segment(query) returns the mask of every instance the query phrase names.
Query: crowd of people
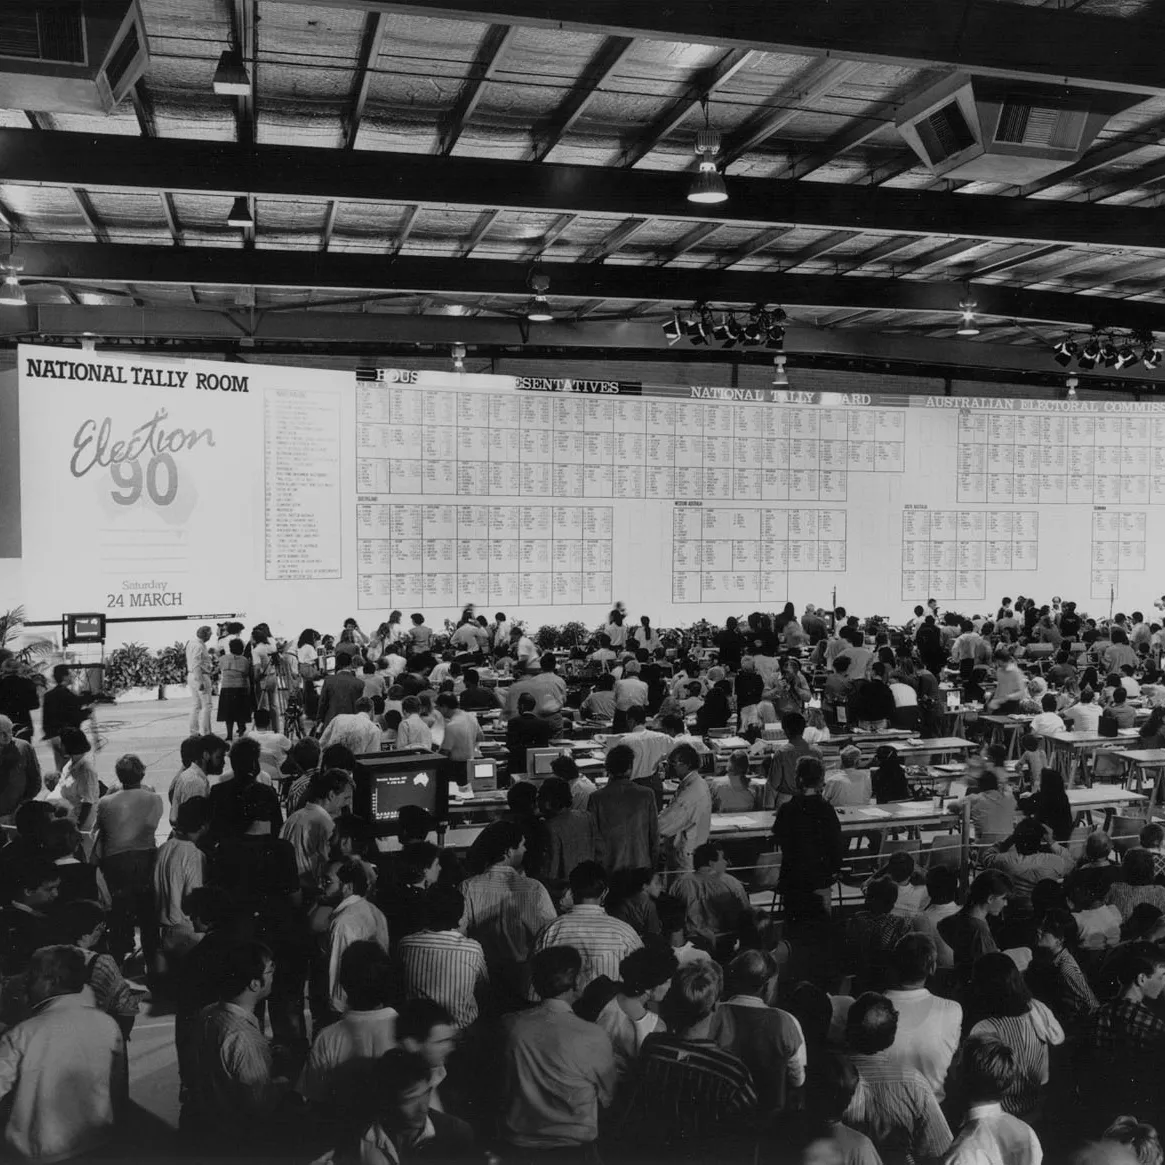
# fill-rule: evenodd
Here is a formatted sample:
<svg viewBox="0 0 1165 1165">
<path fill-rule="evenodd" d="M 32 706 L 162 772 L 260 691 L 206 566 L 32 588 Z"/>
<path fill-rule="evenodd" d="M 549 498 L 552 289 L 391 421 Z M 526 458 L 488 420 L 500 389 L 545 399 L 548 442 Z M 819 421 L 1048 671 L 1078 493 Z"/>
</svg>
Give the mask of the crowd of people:
<svg viewBox="0 0 1165 1165">
<path fill-rule="evenodd" d="M 519 1162 L 671 1161 L 1034 1165 L 1042 1160 L 1161 1163 L 1162 1070 L 1165 1065 L 1165 828 L 1153 821 L 1127 839 L 1092 831 L 1074 854 L 1062 780 L 1041 747 L 1066 713 L 1093 705 L 1113 719 L 1130 698 L 1157 702 L 1146 729 L 1161 734 L 1165 703 L 1158 667 L 1161 627 L 1138 614 L 1092 623 L 1067 602 L 1004 601 L 995 619 L 942 614 L 933 602 L 900 630 L 813 608 L 729 620 L 709 644 L 665 644 L 646 616 L 633 625 L 620 608 L 571 661 L 578 683 L 500 612 L 492 622 L 467 611 L 449 634 L 394 617 L 367 638 L 352 619 L 333 643 L 307 628 L 293 649 L 265 627 L 201 629 L 188 647 L 192 729 L 165 797 L 154 791 L 137 756 L 120 756 L 109 788 L 99 781 L 84 728 L 87 710 L 61 664 L 44 699 L 29 703 L 24 672 L 0 660 L 0 818 L 12 824 L 0 853 L 0 1089 L 6 1150 L 21 1160 L 55 1161 L 125 1152 L 128 1052 L 142 1007 L 173 1010 L 182 1121 L 174 1155 L 403 1165 L 415 1159 Z M 993 709 L 1036 712 L 1018 775 L 987 745 L 975 763 L 971 813 L 982 847 L 967 885 L 952 866 L 872 845 L 868 871 L 844 890 L 852 848 L 836 809 L 911 796 L 892 749 L 864 769 L 858 748 L 827 754 L 829 739 L 854 725 L 925 727 L 940 716 L 940 682 Z M 438 846 L 435 819 L 407 806 L 386 849 L 353 806 L 358 754 L 387 747 L 432 747 L 456 763 L 479 748 L 482 712 L 501 717 L 515 777 L 525 751 L 559 737 L 570 721 L 612 726 L 598 782 L 563 755 L 545 781 L 511 780 L 504 809 L 464 852 Z M 774 808 L 772 848 L 742 864 L 711 829 L 714 813 Z M 704 737 L 730 727 L 747 741 L 723 777 L 706 772 Z M 56 771 L 43 774 L 31 736 L 37 707 Z M 484 680 L 510 673 L 504 693 Z"/>
</svg>

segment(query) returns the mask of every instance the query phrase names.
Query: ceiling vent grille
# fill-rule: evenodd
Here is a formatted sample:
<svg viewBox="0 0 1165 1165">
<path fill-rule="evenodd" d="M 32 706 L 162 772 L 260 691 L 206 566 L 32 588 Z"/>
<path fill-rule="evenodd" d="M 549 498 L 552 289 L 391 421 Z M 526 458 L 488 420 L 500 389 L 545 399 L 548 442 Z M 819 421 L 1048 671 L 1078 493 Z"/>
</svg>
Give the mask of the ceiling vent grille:
<svg viewBox="0 0 1165 1165">
<path fill-rule="evenodd" d="M 976 144 L 976 138 L 961 110 L 957 101 L 952 101 L 920 121 L 917 126 L 919 136 L 932 165 L 936 165 Z"/>
<path fill-rule="evenodd" d="M 0 56 L 76 64 L 82 64 L 86 61 L 83 11 L 81 4 L 66 4 L 8 13 L 0 24 Z"/>
<path fill-rule="evenodd" d="M 1034 106 L 1030 103 L 1008 99 L 1002 105 L 995 137 L 996 142 L 1026 145 L 1065 150 L 1077 150 L 1087 119 L 1087 114 L 1084 110 Z"/>
<path fill-rule="evenodd" d="M 135 67 L 142 50 L 142 45 L 136 25 L 131 23 L 120 40 L 115 46 L 108 60 L 105 71 L 111 88 L 115 93 L 129 86 L 124 84 L 127 77 Z M 134 78 L 140 74 L 140 68 Z"/>
<path fill-rule="evenodd" d="M 149 53 L 140 0 L 87 0 L 86 4 L 58 0 L 34 0 L 17 13 L 6 13 L 0 23 L 0 106 L 46 113 L 94 112 L 107 113 L 123 100 L 149 64 Z"/>
<path fill-rule="evenodd" d="M 932 174 L 952 179 L 1022 185 L 1041 179 L 1077 161 L 1111 118 L 1134 103 L 1135 98 L 1125 94 L 1047 86 L 1025 86 L 955 73 L 900 111 L 895 122 L 900 133 Z"/>
</svg>

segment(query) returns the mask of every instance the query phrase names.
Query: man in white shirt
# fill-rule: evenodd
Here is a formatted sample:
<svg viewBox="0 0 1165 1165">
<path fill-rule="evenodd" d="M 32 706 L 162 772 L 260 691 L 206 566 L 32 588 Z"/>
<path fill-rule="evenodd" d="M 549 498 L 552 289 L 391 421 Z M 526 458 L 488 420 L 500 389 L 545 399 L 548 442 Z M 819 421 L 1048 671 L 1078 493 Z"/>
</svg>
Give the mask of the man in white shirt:
<svg viewBox="0 0 1165 1165">
<path fill-rule="evenodd" d="M 210 651 L 207 646 L 213 631 L 208 624 L 197 629 L 196 636 L 186 644 L 187 683 L 193 700 L 190 716 L 188 734 L 205 736 L 211 733 L 211 698 L 213 663 Z"/>
<path fill-rule="evenodd" d="M 1046 693 L 1041 700 L 1042 711 L 1034 717 L 1030 725 L 1030 730 L 1033 734 L 1046 736 L 1055 733 L 1066 731 L 1066 724 L 1056 710 L 1056 697 L 1050 693 Z"/>
<path fill-rule="evenodd" d="M 1079 703 L 1065 710 L 1065 716 L 1071 720 L 1071 730 L 1078 732 L 1097 733 L 1101 714 L 1101 708 L 1095 701 L 1095 694 L 1087 690 L 1081 692 Z"/>
<path fill-rule="evenodd" d="M 669 773 L 678 783 L 676 794 L 658 818 L 659 835 L 668 868 L 680 872 L 692 870 L 695 850 L 708 840 L 711 822 L 711 793 L 707 783 L 699 774 L 700 757 L 690 745 L 682 744 L 674 747 L 669 755 Z"/>
<path fill-rule="evenodd" d="M 384 952 L 388 952 L 388 929 L 386 919 L 379 909 L 362 896 L 368 891 L 367 877 L 363 864 L 355 859 L 327 863 L 322 880 L 320 902 L 333 907 L 328 923 L 327 956 L 327 978 L 330 1006 L 338 1016 L 348 1011 L 347 994 L 340 980 L 339 972 L 345 952 L 352 944 L 362 941 L 374 942 Z"/>
<path fill-rule="evenodd" d="M 31 1016 L 5 1032 L 0 1041 L 0 1099 L 8 1113 L 2 1136 L 10 1155 L 18 1160 L 55 1162 L 96 1152 L 113 1138 L 116 1120 L 128 1102 L 124 1038 L 115 1020 L 95 1006 L 91 992 L 87 991 L 88 967 L 86 953 L 78 947 L 48 946 L 34 953 L 25 980 Z"/>
<path fill-rule="evenodd" d="M 348 773 L 339 768 L 317 773 L 311 778 L 304 807 L 289 816 L 280 833 L 282 839 L 290 842 L 295 853 L 297 868 L 302 884 L 308 888 L 319 886 L 328 858 L 330 840 L 335 828 L 334 820 L 352 800 L 352 784 Z"/>
<path fill-rule="evenodd" d="M 511 630 L 510 637 L 511 641 L 510 652 L 516 662 L 528 666 L 538 659 L 538 649 L 534 643 L 521 628 L 515 627 Z"/>
<path fill-rule="evenodd" d="M 197 742 L 193 747 L 196 757 L 176 776 L 169 789 L 170 807 L 169 819 L 172 825 L 176 822 L 181 805 L 188 799 L 196 797 L 208 797 L 213 778 L 221 776 L 224 770 L 228 744 L 217 736 L 212 734 L 198 738 L 191 738 Z"/>
<path fill-rule="evenodd" d="M 459 770 L 450 774 L 449 779 L 463 785 L 468 783 L 466 764 L 477 752 L 478 745 L 484 735 L 476 716 L 460 709 L 457 697 L 446 691 L 437 697 L 436 707 L 444 720 L 444 735 L 439 749 L 454 766 L 460 766 Z"/>
<path fill-rule="evenodd" d="M 893 953 L 893 963 L 899 986 L 885 992 L 898 1012 L 898 1023 L 894 1042 L 886 1055 L 892 1063 L 918 1071 L 931 1087 L 939 1101 L 943 1100 L 947 1075 L 961 1038 L 962 1008 L 958 1003 L 933 995 L 925 986 L 938 967 L 935 943 L 926 934 L 909 934 L 898 941 Z"/>
<path fill-rule="evenodd" d="M 588 661 L 609 665 L 617 659 L 617 653 L 611 649 L 609 637 L 605 633 L 600 633 L 597 638 L 599 647 L 588 655 Z"/>
<path fill-rule="evenodd" d="M 961 632 L 957 637 L 952 645 L 951 652 L 951 661 L 956 663 L 965 659 L 975 660 L 979 652 L 979 646 L 982 641 L 972 622 L 964 621 L 961 626 Z"/>
<path fill-rule="evenodd" d="M 504 612 L 495 613 L 495 621 L 491 629 L 494 654 L 499 655 L 507 653 L 510 646 L 512 627 Z"/>
<path fill-rule="evenodd" d="M 926 887 L 929 900 L 928 905 L 913 918 L 916 931 L 927 935 L 934 941 L 939 967 L 948 970 L 954 966 L 954 952 L 938 932 L 938 925 L 944 919 L 959 912 L 960 907 L 955 900 L 959 887 L 957 870 L 949 866 L 935 865 L 927 872 Z"/>
<path fill-rule="evenodd" d="M 341 713 L 334 717 L 324 730 L 320 738 L 320 746 L 325 748 L 333 744 L 341 744 L 349 748 L 354 755 L 381 751 L 381 729 L 372 719 L 373 701 L 367 697 L 362 697 L 356 701 L 356 710 L 353 714 Z"/>
<path fill-rule="evenodd" d="M 562 712 L 567 696 L 567 684 L 556 672 L 557 660 L 551 652 L 541 656 L 539 667 L 514 682 L 508 690 L 502 718 L 505 723 L 518 714 L 518 700 L 524 692 L 534 696 L 536 716 L 552 724 L 553 736 L 560 736 L 563 730 L 563 719 Z"/>
<path fill-rule="evenodd" d="M 608 738 L 607 750 L 618 744 L 627 745 L 636 756 L 631 775 L 632 780 L 645 779 L 651 775 L 661 760 L 669 754 L 675 743 L 672 737 L 665 733 L 647 729 L 645 725 L 646 711 L 643 707 L 631 707 L 627 712 L 628 732 L 622 736 Z"/>
<path fill-rule="evenodd" d="M 992 1037 L 977 1036 L 967 1039 L 960 1058 L 960 1082 L 969 1102 L 966 1119 L 943 1161 L 945 1165 L 993 1165 L 997 1162 L 1013 1165 L 1040 1165 L 1043 1159 L 1042 1148 L 1032 1129 L 1023 1121 L 1003 1111 L 1000 1100 L 1013 1084 L 1018 1070 L 1015 1054 L 1009 1046 Z"/>
<path fill-rule="evenodd" d="M 633 706 L 647 707 L 649 692 L 647 684 L 640 678 L 640 664 L 634 660 L 624 664 L 622 677 L 616 681 L 614 691 L 616 710 L 625 712 Z"/>
<path fill-rule="evenodd" d="M 855 745 L 849 745 L 841 750 L 840 756 L 841 770 L 828 773 L 822 793 L 823 799 L 835 806 L 868 805 L 873 797 L 871 772 L 867 769 L 861 768 L 861 750 Z"/>
<path fill-rule="evenodd" d="M 166 954 L 180 955 L 196 944 L 196 936 L 193 922 L 185 911 L 184 901 L 189 892 L 204 886 L 207 867 L 206 857 L 198 844 L 206 833 L 210 820 L 209 799 L 197 797 L 184 800 L 175 821 L 172 834 L 158 849 L 153 872 L 153 899 L 161 949 Z"/>
<path fill-rule="evenodd" d="M 387 1003 L 394 970 L 389 956 L 376 942 L 360 941 L 347 946 L 340 964 L 339 981 L 346 994 L 348 1009 L 338 1021 L 324 1028 L 314 1040 L 309 1058 L 300 1075 L 297 1091 L 316 1107 L 324 1120 L 335 1121 L 359 1115 L 359 1105 L 365 1089 L 372 1082 L 379 1057 L 396 1045 L 396 1022 L 399 1014 Z"/>
</svg>

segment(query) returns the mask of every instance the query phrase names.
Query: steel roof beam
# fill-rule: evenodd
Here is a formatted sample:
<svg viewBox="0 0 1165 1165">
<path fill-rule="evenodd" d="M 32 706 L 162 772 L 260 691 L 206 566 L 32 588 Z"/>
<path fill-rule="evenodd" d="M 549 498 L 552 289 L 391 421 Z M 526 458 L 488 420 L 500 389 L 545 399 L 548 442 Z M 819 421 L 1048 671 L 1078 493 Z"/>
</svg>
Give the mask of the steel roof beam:
<svg viewBox="0 0 1165 1165">
<path fill-rule="evenodd" d="M 1165 63 L 1160 52 L 1160 24 L 1149 21 L 974 0 L 832 0 L 783 5 L 749 4 L 662 3 L 651 0 L 525 0 L 289 0 L 301 5 L 388 12 L 489 23 L 499 22 L 548 29 L 648 38 L 667 42 L 697 43 L 775 53 L 830 56 L 919 68 L 949 68 L 1014 79 L 1157 95 L 1165 90 Z"/>
<path fill-rule="evenodd" d="M 247 252 L 229 248 L 174 248 L 170 246 L 24 242 L 21 246 L 26 280 L 179 285 L 254 286 L 342 291 L 406 291 L 421 294 L 527 296 L 528 263 L 473 259 L 436 259 L 398 254 L 390 264 L 380 254 L 330 253 L 263 249 Z M 762 302 L 833 308 L 915 311 L 956 311 L 963 290 L 960 282 L 749 272 L 601 263 L 544 263 L 554 299 L 605 299 L 635 303 L 650 301 L 667 305 L 697 301 L 745 305 Z M 1117 327 L 1135 330 L 1165 330 L 1165 306 L 1098 296 L 1031 291 L 1001 285 L 975 287 L 980 315 L 1084 326 Z"/>
<path fill-rule="evenodd" d="M 0 146 L 5 182 L 158 191 L 214 192 L 305 199 L 417 204 L 624 217 L 650 217 L 762 227 L 779 224 L 826 230 L 857 230 L 920 236 L 944 235 L 969 239 L 1165 250 L 1156 210 L 984 195 L 953 197 L 945 193 L 818 182 L 730 178 L 730 200 L 718 205 L 688 203 L 689 174 L 459 157 L 447 158 L 378 151 L 328 151 L 310 147 L 258 146 L 246 149 L 226 143 L 1 129 Z"/>
</svg>

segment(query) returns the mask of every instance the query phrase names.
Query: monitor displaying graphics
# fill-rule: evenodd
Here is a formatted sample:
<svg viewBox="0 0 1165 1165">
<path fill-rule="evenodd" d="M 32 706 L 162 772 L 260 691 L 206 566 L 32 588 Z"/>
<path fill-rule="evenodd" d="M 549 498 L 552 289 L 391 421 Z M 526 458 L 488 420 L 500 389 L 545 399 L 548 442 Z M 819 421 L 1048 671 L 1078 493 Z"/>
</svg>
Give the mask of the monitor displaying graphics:
<svg viewBox="0 0 1165 1165">
<path fill-rule="evenodd" d="M 570 749 L 558 748 L 537 748 L 527 750 L 527 774 L 529 778 L 540 780 L 553 775 L 552 764 L 554 760 L 563 755 L 570 755 Z"/>
<path fill-rule="evenodd" d="M 66 644 L 85 643 L 104 643 L 106 636 L 106 616 L 102 613 L 70 613 L 63 616 L 65 625 L 64 640 Z"/>
<path fill-rule="evenodd" d="M 472 758 L 466 762 L 467 775 L 465 783 L 469 785 L 473 792 L 492 792 L 497 790 L 497 763 L 494 759 Z"/>
<path fill-rule="evenodd" d="M 372 822 L 375 834 L 382 835 L 393 832 L 402 807 L 406 805 L 416 805 L 427 810 L 441 823 L 448 819 L 448 781 L 442 770 L 443 758 L 436 753 L 417 751 L 406 752 L 366 754 L 356 758 L 354 811 Z"/>
<path fill-rule="evenodd" d="M 960 691 L 956 689 L 946 691 L 946 704 L 948 709 L 953 711 L 960 709 L 962 697 Z"/>
</svg>

